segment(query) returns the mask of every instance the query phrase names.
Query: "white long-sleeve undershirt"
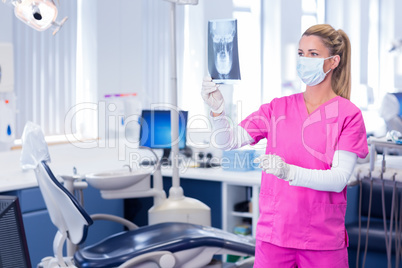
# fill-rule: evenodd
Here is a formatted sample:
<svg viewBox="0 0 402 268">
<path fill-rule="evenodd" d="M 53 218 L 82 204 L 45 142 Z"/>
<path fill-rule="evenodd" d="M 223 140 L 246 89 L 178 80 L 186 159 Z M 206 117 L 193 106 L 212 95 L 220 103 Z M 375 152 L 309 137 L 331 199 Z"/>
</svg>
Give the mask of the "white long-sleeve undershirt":
<svg viewBox="0 0 402 268">
<path fill-rule="evenodd" d="M 294 165 L 290 165 L 290 170 L 288 176 L 289 184 L 293 186 L 300 186 L 310 188 L 315 190 L 324 191 L 341 192 L 347 184 L 352 173 L 357 160 L 357 154 L 347 151 L 339 150 L 334 153 L 331 169 L 325 170 L 319 170 L 303 168 Z M 213 141 L 218 148 L 225 150 L 231 150 L 236 149 L 254 142 L 254 140 L 245 129 L 237 125 L 231 126 L 228 119 L 224 114 L 212 118 L 213 130 Z"/>
<path fill-rule="evenodd" d="M 245 129 L 237 125 L 229 123 L 229 119 L 224 112 L 222 114 L 216 117 L 212 117 L 213 133 L 211 138 L 212 138 L 213 145 L 220 149 L 225 150 L 233 150 L 253 143 L 254 140 Z"/>
<path fill-rule="evenodd" d="M 288 176 L 289 180 L 289 184 L 293 186 L 298 186 L 307 187 L 316 190 L 322 191 L 326 191 L 341 192 L 346 186 L 354 169 L 355 165 L 357 161 L 357 154 L 347 151 L 341 150 L 337 150 L 334 154 L 331 169 L 325 170 L 318 170 L 302 168 L 297 166 L 290 165 L 290 170 Z"/>
</svg>

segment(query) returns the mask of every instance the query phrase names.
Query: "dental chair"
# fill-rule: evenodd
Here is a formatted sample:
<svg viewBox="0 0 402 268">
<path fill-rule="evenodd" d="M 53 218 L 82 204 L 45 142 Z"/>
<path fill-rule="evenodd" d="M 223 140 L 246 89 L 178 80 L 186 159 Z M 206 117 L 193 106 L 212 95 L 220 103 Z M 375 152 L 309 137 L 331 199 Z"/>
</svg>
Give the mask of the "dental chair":
<svg viewBox="0 0 402 268">
<path fill-rule="evenodd" d="M 25 127 L 23 135 L 23 148 L 21 162 L 23 169 L 34 169 L 38 184 L 45 201 L 51 220 L 58 230 L 53 243 L 54 257 L 44 258 L 38 267 L 74 267 L 87 268 L 113 267 L 126 268 L 130 267 L 143 268 L 171 268 L 175 267 L 186 268 L 205 267 L 210 263 L 214 255 L 229 254 L 244 256 L 253 256 L 255 248 L 254 239 L 226 232 L 216 228 L 180 222 L 168 222 L 142 227 L 132 230 L 121 232 L 106 238 L 95 244 L 77 250 L 73 256 L 63 256 L 63 247 L 67 240 L 76 245 L 82 244 L 85 240 L 90 226 L 93 222 L 91 217 L 76 199 L 59 181 L 51 170 L 48 164 L 50 160 L 46 143 L 42 133 L 40 127 L 29 122 Z M 252 257 L 241 262 L 234 264 L 230 267 L 252 267 Z"/>
</svg>

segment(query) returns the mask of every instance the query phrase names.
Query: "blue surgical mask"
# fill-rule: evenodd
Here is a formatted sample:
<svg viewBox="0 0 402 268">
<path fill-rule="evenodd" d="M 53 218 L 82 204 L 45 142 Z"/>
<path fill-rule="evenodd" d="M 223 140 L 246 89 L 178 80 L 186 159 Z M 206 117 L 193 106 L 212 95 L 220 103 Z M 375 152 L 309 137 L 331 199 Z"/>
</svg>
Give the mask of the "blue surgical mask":
<svg viewBox="0 0 402 268">
<path fill-rule="evenodd" d="M 333 56 L 326 58 L 299 57 L 298 59 L 297 66 L 297 71 L 299 76 L 304 83 L 309 86 L 314 86 L 322 82 L 325 78 L 325 77 L 332 69 L 328 70 L 325 74 L 323 70 L 324 60 L 326 60 L 332 58 Z"/>
</svg>

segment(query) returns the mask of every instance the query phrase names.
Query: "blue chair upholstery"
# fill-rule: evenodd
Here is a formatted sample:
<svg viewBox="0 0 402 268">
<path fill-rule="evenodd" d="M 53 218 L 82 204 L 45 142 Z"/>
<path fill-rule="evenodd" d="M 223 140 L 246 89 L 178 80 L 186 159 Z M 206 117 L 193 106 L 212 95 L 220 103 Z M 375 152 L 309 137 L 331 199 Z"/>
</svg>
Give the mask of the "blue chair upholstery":
<svg viewBox="0 0 402 268">
<path fill-rule="evenodd" d="M 72 206 L 75 210 L 76 213 L 75 216 L 81 216 L 83 222 L 82 226 L 81 231 L 75 232 L 79 234 L 75 236 L 78 238 L 73 242 L 76 244 L 82 244 L 85 240 L 87 236 L 89 226 L 93 224 L 93 220 L 72 194 L 57 180 L 50 168 L 45 161 L 41 161 L 41 166 L 44 170 L 50 180 L 46 186 L 39 180 L 39 185 L 43 194 L 42 188 L 46 187 L 49 191 L 49 187 L 57 188 L 58 191 L 56 195 L 50 196 L 51 199 L 48 201 L 47 195 L 45 198 L 45 202 L 54 202 L 55 199 L 60 200 L 60 198 L 65 198 L 65 201 L 69 201 L 68 206 Z M 66 210 L 63 210 L 63 206 L 65 208 L 67 204 L 62 202 L 60 205 L 55 208 L 61 213 L 70 213 Z M 74 216 L 74 214 L 65 214 L 60 217 L 65 217 Z M 62 227 L 52 220 L 58 229 L 61 229 Z M 56 213 L 53 211 L 49 211 L 51 217 Z M 70 230 L 69 239 L 71 239 L 72 234 Z M 67 230 L 72 226 L 66 226 Z M 41 168 L 36 172 L 40 173 Z M 51 194 L 48 192 L 49 196 Z M 62 196 L 65 195 L 65 197 Z"/>
<path fill-rule="evenodd" d="M 77 252 L 74 257 L 76 265 L 83 268 L 91 267 L 95 268 L 100 267 L 116 267 L 128 260 L 153 251 L 166 251 L 173 252 L 183 251 L 195 248 L 210 247 L 220 248 L 235 252 L 252 256 L 255 249 L 254 245 L 248 238 L 229 233 L 212 227 L 206 227 L 193 224 L 177 222 L 170 222 L 168 223 L 161 223 L 149 226 L 142 227 L 136 230 L 122 233 L 106 239 L 92 246 L 89 246 Z M 108 256 L 107 260 L 102 256 Z"/>
</svg>

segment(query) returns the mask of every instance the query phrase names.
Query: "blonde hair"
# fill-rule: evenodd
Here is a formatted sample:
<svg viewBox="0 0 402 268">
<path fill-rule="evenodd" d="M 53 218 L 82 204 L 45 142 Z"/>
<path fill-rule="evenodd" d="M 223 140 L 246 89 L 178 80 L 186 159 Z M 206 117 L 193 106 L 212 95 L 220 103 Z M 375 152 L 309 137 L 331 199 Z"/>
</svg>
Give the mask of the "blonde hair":
<svg viewBox="0 0 402 268">
<path fill-rule="evenodd" d="M 303 36 L 308 36 L 312 35 L 320 37 L 324 44 L 328 49 L 331 56 L 338 55 L 340 56 L 340 60 L 339 64 L 333 71 L 331 83 L 332 88 L 334 92 L 338 95 L 350 100 L 351 90 L 351 46 L 350 41 L 346 33 L 342 29 L 336 30 L 329 24 L 319 24 L 309 27 L 303 34 Z"/>
</svg>

